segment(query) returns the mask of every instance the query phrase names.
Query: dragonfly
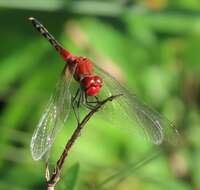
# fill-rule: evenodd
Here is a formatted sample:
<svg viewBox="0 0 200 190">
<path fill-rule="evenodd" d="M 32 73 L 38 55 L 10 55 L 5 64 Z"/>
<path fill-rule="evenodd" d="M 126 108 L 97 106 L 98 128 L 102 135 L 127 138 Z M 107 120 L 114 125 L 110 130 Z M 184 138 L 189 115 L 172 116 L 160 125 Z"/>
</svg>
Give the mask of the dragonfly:
<svg viewBox="0 0 200 190">
<path fill-rule="evenodd" d="M 107 96 L 120 94 L 121 96 L 114 100 L 119 106 L 124 114 L 132 121 L 136 121 L 147 139 L 154 144 L 161 144 L 164 140 L 171 141 L 173 137 L 176 140 L 178 132 L 171 122 L 137 98 L 137 96 L 125 87 L 112 76 L 101 68 L 87 57 L 77 56 L 73 54 L 62 46 L 48 31 L 37 19 L 30 17 L 29 19 L 33 25 L 50 43 L 56 50 L 65 62 L 65 65 L 55 89 L 55 91 L 47 104 L 35 130 L 32 136 L 30 147 L 32 156 L 34 160 L 40 160 L 50 150 L 58 132 L 65 123 L 67 121 L 71 108 L 73 108 L 77 121 L 80 122 L 80 116 L 79 109 L 82 107 L 92 110 L 100 100 L 100 94 L 104 91 L 105 95 Z M 76 91 L 72 94 L 70 87 L 73 81 L 75 81 L 77 85 Z"/>
</svg>

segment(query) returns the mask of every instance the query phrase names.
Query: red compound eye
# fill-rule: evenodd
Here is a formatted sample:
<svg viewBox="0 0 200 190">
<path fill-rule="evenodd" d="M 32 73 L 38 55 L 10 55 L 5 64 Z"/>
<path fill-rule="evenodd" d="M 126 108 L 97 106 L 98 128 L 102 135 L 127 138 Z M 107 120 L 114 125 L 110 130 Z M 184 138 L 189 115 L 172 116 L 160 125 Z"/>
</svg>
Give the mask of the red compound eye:
<svg viewBox="0 0 200 190">
<path fill-rule="evenodd" d="M 86 94 L 89 96 L 94 96 L 98 95 L 101 87 L 97 86 L 95 86 L 97 87 L 93 86 L 91 87 L 86 90 Z"/>
<path fill-rule="evenodd" d="M 93 86 L 95 82 L 93 77 L 85 77 L 81 82 L 81 86 L 87 89 L 88 88 L 92 86 L 92 84 Z"/>
<path fill-rule="evenodd" d="M 98 76 L 94 76 L 93 78 L 94 80 L 96 85 L 101 86 L 102 86 L 103 82 L 102 78 L 101 78 Z"/>
<path fill-rule="evenodd" d="M 97 93 L 99 93 L 103 83 L 103 80 L 98 76 L 88 76 L 86 77 L 81 81 L 81 85 L 85 91 L 87 95 L 91 96 L 95 96 L 99 94 Z"/>
</svg>

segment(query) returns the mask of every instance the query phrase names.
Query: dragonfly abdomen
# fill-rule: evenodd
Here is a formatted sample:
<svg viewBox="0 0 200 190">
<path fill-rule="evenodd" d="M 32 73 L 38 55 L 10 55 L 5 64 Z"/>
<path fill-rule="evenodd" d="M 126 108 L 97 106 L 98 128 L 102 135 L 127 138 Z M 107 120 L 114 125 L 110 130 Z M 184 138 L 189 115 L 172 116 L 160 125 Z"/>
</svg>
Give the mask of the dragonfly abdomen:
<svg viewBox="0 0 200 190">
<path fill-rule="evenodd" d="M 34 18 L 32 17 L 29 18 L 29 19 L 38 31 L 53 45 L 51 46 L 54 46 L 57 51 L 60 51 L 61 46 L 55 39 L 47 30 L 41 23 Z"/>
<path fill-rule="evenodd" d="M 63 48 L 48 31 L 38 20 L 32 17 L 29 18 L 29 19 L 32 23 L 35 28 L 45 37 L 43 38 L 46 38 L 57 51 L 62 57 L 65 61 L 72 60 L 76 59 L 75 58 L 75 56 L 71 53 Z"/>
</svg>

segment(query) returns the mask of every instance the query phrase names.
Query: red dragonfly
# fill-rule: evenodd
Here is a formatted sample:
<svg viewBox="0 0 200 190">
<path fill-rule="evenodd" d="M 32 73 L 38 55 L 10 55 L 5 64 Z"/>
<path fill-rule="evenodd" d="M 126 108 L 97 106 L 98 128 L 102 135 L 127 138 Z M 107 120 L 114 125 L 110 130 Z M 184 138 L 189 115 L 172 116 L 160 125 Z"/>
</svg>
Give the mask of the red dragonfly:
<svg viewBox="0 0 200 190">
<path fill-rule="evenodd" d="M 93 63 L 90 59 L 81 56 L 79 57 L 74 55 L 70 52 L 62 47 L 40 22 L 33 17 L 29 18 L 33 25 L 51 44 L 57 51 L 66 63 L 53 95 L 50 99 L 35 130 L 31 140 L 31 152 L 34 160 L 39 160 L 49 151 L 55 139 L 57 133 L 68 117 L 71 106 L 72 107 L 78 122 L 80 121 L 79 110 L 80 107 L 84 107 L 92 110 L 99 101 L 100 95 L 103 92 L 106 96 L 122 94 L 123 95 L 114 100 L 122 109 L 123 114 L 132 121 L 137 121 L 141 129 L 143 129 L 145 135 L 153 144 L 160 144 L 165 139 L 171 141 L 172 135 L 176 137 L 177 131 L 169 121 L 143 103 L 133 94 L 120 84 L 116 79 Z M 76 92 L 71 95 L 70 86 L 73 79 L 78 85 Z"/>
</svg>

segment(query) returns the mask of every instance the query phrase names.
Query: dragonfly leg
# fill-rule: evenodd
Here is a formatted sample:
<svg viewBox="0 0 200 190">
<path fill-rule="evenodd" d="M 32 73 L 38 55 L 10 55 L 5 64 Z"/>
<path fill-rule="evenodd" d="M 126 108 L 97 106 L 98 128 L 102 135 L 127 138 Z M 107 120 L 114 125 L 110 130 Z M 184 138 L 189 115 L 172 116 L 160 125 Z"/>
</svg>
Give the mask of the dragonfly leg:
<svg viewBox="0 0 200 190">
<path fill-rule="evenodd" d="M 88 101 L 88 97 L 86 93 L 84 93 L 83 98 L 83 106 L 84 106 L 89 109 L 92 110 L 96 107 L 97 103 L 100 103 L 96 101 Z"/>
<path fill-rule="evenodd" d="M 91 110 L 95 109 L 95 106 L 91 105 L 89 105 L 84 102 L 82 105 L 88 109 Z"/>
<path fill-rule="evenodd" d="M 79 124 L 80 122 L 80 108 L 79 110 L 80 106 L 80 100 L 81 94 L 80 89 L 78 89 L 75 95 L 72 99 L 72 106 L 76 119 Z"/>
<path fill-rule="evenodd" d="M 95 96 L 96 102 L 98 103 L 102 102 L 100 101 L 98 96 Z"/>
<path fill-rule="evenodd" d="M 95 105 L 101 102 L 98 97 L 99 96 L 94 96 L 95 100 L 93 101 L 88 100 L 88 95 L 86 93 L 85 96 L 86 103 L 91 104 L 95 104 Z"/>
<path fill-rule="evenodd" d="M 77 107 L 78 113 L 80 116 L 80 110 L 79 110 L 83 100 L 82 90 L 81 92 L 81 89 L 77 100 Z"/>
</svg>

